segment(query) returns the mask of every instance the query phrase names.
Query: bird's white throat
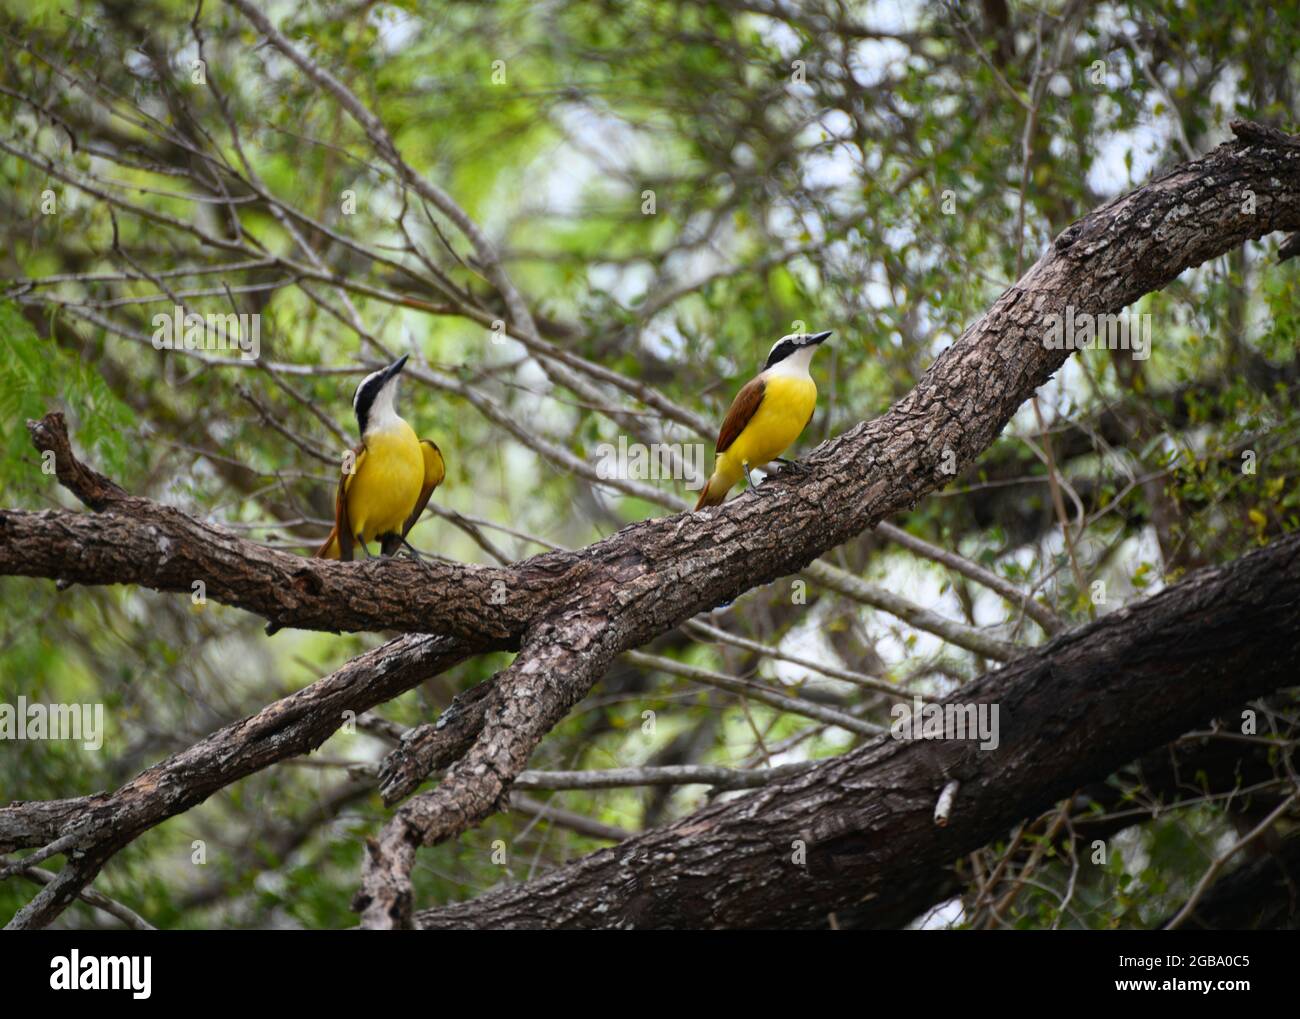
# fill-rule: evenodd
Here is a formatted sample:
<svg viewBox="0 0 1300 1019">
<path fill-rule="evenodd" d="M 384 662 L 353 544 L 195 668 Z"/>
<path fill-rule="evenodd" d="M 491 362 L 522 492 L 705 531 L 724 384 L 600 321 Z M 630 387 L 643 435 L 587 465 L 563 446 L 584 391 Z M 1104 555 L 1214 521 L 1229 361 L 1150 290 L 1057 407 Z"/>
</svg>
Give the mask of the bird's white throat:
<svg viewBox="0 0 1300 1019">
<path fill-rule="evenodd" d="M 396 411 L 396 396 L 398 379 L 394 378 L 378 392 L 369 410 L 366 427 L 366 434 L 389 430 L 403 421 Z"/>
<path fill-rule="evenodd" d="M 779 376 L 801 378 L 810 377 L 809 367 L 811 360 L 817 349 L 816 345 L 811 345 L 797 349 L 791 354 L 763 372 L 762 374 L 767 377 Z"/>
</svg>

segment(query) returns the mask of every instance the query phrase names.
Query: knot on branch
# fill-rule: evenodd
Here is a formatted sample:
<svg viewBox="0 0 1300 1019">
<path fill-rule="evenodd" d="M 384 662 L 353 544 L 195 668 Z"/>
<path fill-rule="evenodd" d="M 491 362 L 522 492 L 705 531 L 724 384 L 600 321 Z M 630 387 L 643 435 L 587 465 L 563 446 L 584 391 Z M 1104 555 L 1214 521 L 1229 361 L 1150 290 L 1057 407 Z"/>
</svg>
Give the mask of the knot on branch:
<svg viewBox="0 0 1300 1019">
<path fill-rule="evenodd" d="M 65 418 L 62 412 L 54 411 L 37 420 L 27 420 L 27 427 L 34 447 L 41 456 L 53 453 L 56 476 L 61 484 L 92 510 L 101 511 L 113 503 L 129 498 L 128 493 L 114 482 L 80 462 L 72 451 Z"/>
<path fill-rule="evenodd" d="M 1229 126 L 1233 133 L 1240 141 L 1250 144 L 1271 144 L 1291 148 L 1300 148 L 1300 138 L 1274 127 L 1250 121 L 1235 120 L 1230 122 Z"/>
</svg>

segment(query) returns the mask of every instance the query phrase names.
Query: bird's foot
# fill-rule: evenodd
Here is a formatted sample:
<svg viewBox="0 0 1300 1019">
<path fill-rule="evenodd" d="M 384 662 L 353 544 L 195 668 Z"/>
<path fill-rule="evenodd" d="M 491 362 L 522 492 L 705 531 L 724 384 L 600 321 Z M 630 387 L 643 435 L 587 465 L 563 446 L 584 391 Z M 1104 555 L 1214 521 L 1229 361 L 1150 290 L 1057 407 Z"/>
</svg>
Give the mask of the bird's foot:
<svg viewBox="0 0 1300 1019">
<path fill-rule="evenodd" d="M 400 544 L 406 548 L 408 557 L 419 563 L 424 570 L 429 574 L 432 579 L 438 579 L 436 574 L 423 555 L 402 537 Z"/>
<path fill-rule="evenodd" d="M 778 457 L 774 459 L 795 473 L 806 473 L 812 470 L 810 466 L 800 461 Z"/>
<path fill-rule="evenodd" d="M 772 493 L 773 489 L 766 482 L 770 475 L 764 474 L 763 483 L 756 485 L 753 483 L 752 478 L 747 469 L 746 476 L 748 484 L 748 490 L 755 495 L 761 497 Z"/>
</svg>

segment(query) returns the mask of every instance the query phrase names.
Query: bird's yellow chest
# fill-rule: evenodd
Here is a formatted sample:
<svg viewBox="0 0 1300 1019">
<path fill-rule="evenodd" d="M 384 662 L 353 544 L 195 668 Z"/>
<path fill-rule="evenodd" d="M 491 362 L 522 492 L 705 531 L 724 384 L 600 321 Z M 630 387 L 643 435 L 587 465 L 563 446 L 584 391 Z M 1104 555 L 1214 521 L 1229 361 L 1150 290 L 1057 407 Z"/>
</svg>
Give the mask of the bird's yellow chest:
<svg viewBox="0 0 1300 1019">
<path fill-rule="evenodd" d="M 816 404 L 817 390 L 813 379 L 774 375 L 765 379 L 765 389 L 762 401 L 748 424 L 726 453 L 739 464 L 748 463 L 755 468 L 782 455 L 797 439 L 810 419 Z"/>
<path fill-rule="evenodd" d="M 347 493 L 348 512 L 353 531 L 364 542 L 370 542 L 377 536 L 391 532 L 399 533 L 419 498 L 424 478 L 424 458 L 417 436 L 404 421 L 366 436 L 366 449 L 358 459 L 357 469 L 348 486 Z"/>
</svg>

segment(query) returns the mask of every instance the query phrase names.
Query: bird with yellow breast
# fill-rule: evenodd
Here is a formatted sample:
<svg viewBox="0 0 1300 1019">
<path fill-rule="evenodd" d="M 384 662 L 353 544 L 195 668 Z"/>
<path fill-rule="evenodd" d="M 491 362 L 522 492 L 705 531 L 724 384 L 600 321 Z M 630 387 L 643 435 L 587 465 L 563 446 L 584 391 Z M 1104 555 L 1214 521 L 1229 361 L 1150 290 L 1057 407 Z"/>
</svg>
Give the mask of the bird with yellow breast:
<svg viewBox="0 0 1300 1019">
<path fill-rule="evenodd" d="M 396 399 L 399 376 L 408 358 L 404 355 L 394 363 L 367 376 L 358 386 L 352 401 L 362 440 L 346 463 L 337 488 L 334 527 L 314 557 L 351 561 L 356 542 L 369 557 L 368 543 L 377 539 L 383 555 L 392 555 L 403 545 L 418 559 L 418 555 L 405 538 L 422 513 L 432 493 L 445 478 L 445 464 L 440 450 L 433 441 L 419 439 L 408 423 L 396 413 Z"/>
<path fill-rule="evenodd" d="M 816 406 L 817 389 L 809 371 L 810 362 L 817 349 L 832 333 L 828 331 L 814 334 L 794 334 L 783 337 L 774 344 L 762 371 L 739 391 L 724 420 L 718 437 L 714 472 L 700 495 L 696 510 L 720 504 L 742 475 L 750 488 L 754 488 L 750 470 L 776 460 L 789 464 L 781 456 L 796 440 L 810 421 Z"/>
</svg>

